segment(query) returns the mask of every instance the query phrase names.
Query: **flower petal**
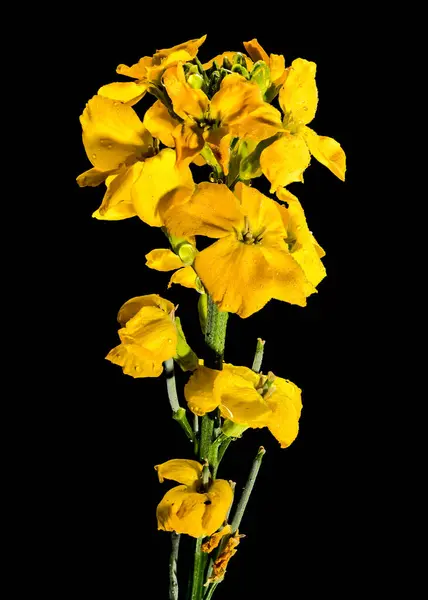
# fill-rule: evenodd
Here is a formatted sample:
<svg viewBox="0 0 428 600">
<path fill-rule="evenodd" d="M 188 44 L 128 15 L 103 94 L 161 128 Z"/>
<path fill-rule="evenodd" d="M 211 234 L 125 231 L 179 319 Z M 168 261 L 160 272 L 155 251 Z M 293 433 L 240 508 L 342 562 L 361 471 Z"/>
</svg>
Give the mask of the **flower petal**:
<svg viewBox="0 0 428 600">
<path fill-rule="evenodd" d="M 223 64 L 223 59 L 226 58 L 233 64 L 235 55 L 236 57 L 237 51 L 226 51 L 221 54 L 216 55 L 216 56 L 207 62 L 203 64 L 204 71 L 211 68 L 215 60 L 220 68 Z M 247 69 L 250 70 L 253 68 L 253 61 L 248 56 L 244 54 L 245 59 L 247 64 Z"/>
<path fill-rule="evenodd" d="M 157 307 L 167 314 L 170 314 L 174 309 L 174 304 L 158 295 L 159 294 L 151 294 L 147 295 L 134 297 L 123 304 L 119 311 L 117 318 L 118 322 L 123 326 L 134 316 L 137 314 L 140 309 L 146 306 Z"/>
<path fill-rule="evenodd" d="M 201 286 L 197 284 L 197 275 L 192 266 L 187 266 L 180 269 L 173 274 L 170 279 L 168 286 L 168 289 L 173 284 L 179 284 L 185 287 L 199 291 Z"/>
<path fill-rule="evenodd" d="M 298 123 L 309 124 L 313 119 L 316 112 L 318 100 L 318 93 L 315 80 L 316 70 L 316 63 L 298 58 L 292 64 L 287 70 L 287 77 L 279 93 L 279 102 L 284 114 L 291 113 L 293 120 Z"/>
<path fill-rule="evenodd" d="M 201 129 L 195 124 L 182 123 L 177 126 L 173 132 L 173 136 L 175 143 L 177 158 L 177 165 L 184 164 L 189 165 L 195 157 L 199 155 L 205 144 Z"/>
<path fill-rule="evenodd" d="M 169 56 L 174 53 L 181 51 L 185 51 L 189 56 L 189 60 L 194 58 L 197 55 L 199 47 L 205 42 L 207 35 L 205 34 L 199 38 L 193 39 L 179 44 L 173 47 L 167 49 L 157 50 L 154 56 L 158 59 L 163 59 Z"/>
<path fill-rule="evenodd" d="M 346 161 L 346 157 L 345 153 L 338 142 L 332 138 L 324 136 L 320 136 L 314 131 L 308 127 L 304 127 L 302 130 L 302 134 L 312 155 L 325 166 L 342 181 L 345 181 Z"/>
<path fill-rule="evenodd" d="M 108 171 L 117 169 L 124 163 L 134 162 L 145 156 L 153 144 L 152 137 L 131 107 L 102 96 L 94 96 L 87 104 L 80 118 L 83 131 L 83 143 L 88 157 L 92 164 L 100 171 Z"/>
<path fill-rule="evenodd" d="M 202 465 L 197 461 L 185 459 L 173 459 L 154 467 L 158 474 L 160 483 L 162 483 L 165 479 L 172 480 L 185 485 L 190 486 L 197 482 L 200 478 L 202 474 Z"/>
<path fill-rule="evenodd" d="M 199 494 L 192 489 L 184 485 L 180 485 L 173 488 L 166 493 L 157 508 L 156 514 L 158 523 L 158 529 L 165 531 L 174 531 L 178 533 L 186 534 L 196 538 L 207 535 L 203 526 L 202 521 L 206 508 L 205 503 L 208 497 L 204 494 Z"/>
<path fill-rule="evenodd" d="M 147 73 L 147 69 L 151 66 L 153 61 L 152 57 L 142 57 L 138 62 L 130 67 L 126 65 L 122 64 L 118 65 L 116 72 L 119 74 L 133 78 L 138 80 L 145 79 Z"/>
<path fill-rule="evenodd" d="M 303 181 L 303 173 L 310 163 L 310 154 L 305 142 L 300 136 L 285 133 L 282 137 L 274 142 L 263 151 L 260 157 L 260 164 L 263 172 L 271 184 L 270 192 L 273 193 L 280 187 L 284 187 L 293 182 L 299 181 Z"/>
<path fill-rule="evenodd" d="M 193 235 L 204 235 L 208 237 L 218 238 L 227 236 L 232 229 L 240 224 L 243 219 L 238 200 L 226 185 L 203 182 L 197 186 L 195 192 L 186 202 L 178 203 L 172 203 L 163 215 L 166 226 L 173 235 L 186 237 Z"/>
<path fill-rule="evenodd" d="M 248 377 L 243 377 L 239 369 L 232 366 L 221 371 L 214 383 L 213 395 L 219 405 L 222 416 L 238 424 L 260 427 L 266 425 L 266 421 L 271 412 L 268 406 L 260 394 L 256 391 L 255 386 L 259 380 L 259 376 L 254 373 L 253 381 L 249 381 Z"/>
<path fill-rule="evenodd" d="M 225 521 L 228 510 L 233 500 L 233 492 L 229 483 L 225 480 L 217 479 L 211 485 L 206 495 L 208 501 L 206 505 L 206 509 L 202 520 L 202 524 L 205 531 L 205 535 L 210 535 L 216 531 L 223 523 Z"/>
<path fill-rule="evenodd" d="M 179 256 L 173 252 L 169 249 L 154 249 L 145 256 L 146 260 L 146 264 L 149 268 L 154 269 L 160 271 L 168 271 L 178 269 L 182 267 L 183 263 Z"/>
<path fill-rule="evenodd" d="M 271 80 L 274 85 L 277 86 L 281 85 L 285 80 L 287 75 L 285 68 L 285 59 L 283 55 L 271 54 L 269 64 L 271 76 Z"/>
<path fill-rule="evenodd" d="M 146 160 L 143 165 L 140 176 L 136 181 L 132 189 L 132 199 L 137 214 L 147 224 L 160 227 L 164 224 L 160 210 L 160 204 L 167 201 L 170 195 L 178 188 L 183 188 L 190 195 L 194 186 L 192 175 L 188 166 L 182 165 L 180 168 L 176 167 L 176 154 L 174 150 L 165 147 L 159 154 Z"/>
<path fill-rule="evenodd" d="M 279 205 L 273 200 L 263 194 L 255 188 L 248 186 L 239 181 L 234 189 L 234 193 L 241 203 L 241 212 L 248 217 L 249 221 L 254 237 L 257 237 L 260 233 L 275 235 L 281 238 L 286 237 L 286 232 L 280 211 L 278 209 Z"/>
<path fill-rule="evenodd" d="M 204 366 L 200 366 L 192 375 L 184 388 L 184 394 L 190 410 L 195 414 L 201 416 L 217 408 L 218 402 L 213 395 L 213 385 L 220 372 Z"/>
<path fill-rule="evenodd" d="M 116 169 L 109 171 L 100 171 L 94 168 L 92 168 L 79 175 L 76 180 L 79 186 L 82 187 L 89 186 L 94 187 L 99 185 L 105 181 L 107 177 L 117 172 Z"/>
<path fill-rule="evenodd" d="M 186 120 L 189 116 L 197 119 L 202 119 L 209 104 L 208 98 L 202 90 L 198 89 L 193 89 L 187 82 L 184 73 L 182 63 L 178 64 L 167 69 L 164 74 L 162 79 L 168 95 L 172 102 L 175 114 Z"/>
<path fill-rule="evenodd" d="M 116 82 L 102 86 L 98 91 L 98 95 L 122 102 L 130 106 L 132 106 L 145 96 L 148 87 L 148 83 L 128 82 Z"/>
<path fill-rule="evenodd" d="M 149 352 L 153 359 L 160 363 L 171 358 L 175 355 L 177 342 L 177 334 L 175 325 L 166 313 L 158 308 L 150 306 L 145 306 L 139 310 L 137 314 L 126 323 L 125 327 L 119 330 L 119 336 L 123 344 L 132 347 L 133 352 L 145 358 Z"/>
<path fill-rule="evenodd" d="M 260 89 L 257 84 L 248 82 L 244 77 L 236 73 L 232 73 L 223 79 L 219 90 L 212 98 L 210 106 L 210 117 L 215 120 L 220 121 L 222 125 L 227 126 L 234 122 L 242 119 L 254 110 L 264 104 Z"/>
<path fill-rule="evenodd" d="M 209 540 L 202 544 L 201 548 L 203 552 L 210 553 L 213 549 L 217 548 L 220 542 L 225 535 L 230 535 L 232 531 L 230 523 L 224 527 L 218 532 L 214 533 L 209 539 Z"/>
<path fill-rule="evenodd" d="M 269 66 L 269 57 L 265 51 L 259 43 L 256 38 L 255 38 L 247 42 L 243 42 L 246 51 L 254 62 L 256 62 L 260 60 L 264 61 Z"/>
<path fill-rule="evenodd" d="M 301 398 L 301 390 L 293 383 L 284 379 L 277 377 L 274 383 L 276 389 L 271 396 L 267 398 L 267 402 L 272 411 L 272 415 L 268 424 L 269 429 L 276 439 L 280 442 L 281 448 L 287 448 L 296 438 L 298 433 L 299 427 L 298 423 L 302 407 Z"/>
<path fill-rule="evenodd" d="M 257 140 L 257 141 L 266 139 L 283 130 L 281 114 L 276 108 L 266 102 L 247 115 L 233 122 L 229 126 L 229 130 L 234 136 L 247 139 Z"/>
<path fill-rule="evenodd" d="M 137 378 L 153 377 L 157 377 L 161 375 L 163 371 L 163 367 L 162 362 L 153 360 L 149 353 L 143 356 L 144 350 L 140 351 L 138 354 L 133 352 L 132 347 L 121 344 L 111 350 L 105 358 L 114 364 L 122 367 L 124 374 Z"/>
<path fill-rule="evenodd" d="M 157 138 L 166 146 L 171 147 L 175 147 L 175 141 L 172 134 L 174 130 L 179 124 L 179 122 L 171 116 L 166 107 L 159 99 L 146 111 L 143 122 L 153 137 Z"/>
<path fill-rule="evenodd" d="M 102 202 L 98 210 L 93 213 L 93 217 L 102 220 L 120 220 L 136 216 L 136 213 L 132 201 L 131 194 L 132 186 L 140 174 L 143 164 L 142 162 L 137 162 L 130 167 L 125 169 L 114 177 L 107 178 L 107 189 Z"/>
</svg>

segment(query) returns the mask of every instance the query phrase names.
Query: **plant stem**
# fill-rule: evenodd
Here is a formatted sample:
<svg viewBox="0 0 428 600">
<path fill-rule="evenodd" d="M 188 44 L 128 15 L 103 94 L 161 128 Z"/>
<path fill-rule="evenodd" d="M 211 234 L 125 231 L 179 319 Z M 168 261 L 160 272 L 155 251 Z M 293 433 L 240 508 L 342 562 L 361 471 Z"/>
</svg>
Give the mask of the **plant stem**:
<svg viewBox="0 0 428 600">
<path fill-rule="evenodd" d="M 231 526 L 233 535 L 238 530 L 256 480 L 265 451 L 264 447 L 261 446 L 253 462 L 251 470 L 246 484 L 235 512 Z"/>
<path fill-rule="evenodd" d="M 199 449 L 199 457 L 201 461 L 208 460 L 210 453 L 210 448 L 212 440 L 213 429 L 214 425 L 214 420 L 211 414 L 205 414 L 202 419 L 201 431 Z"/>
<path fill-rule="evenodd" d="M 208 366 L 215 369 L 222 370 L 225 344 L 226 332 L 228 317 L 228 312 L 220 312 L 210 296 L 208 296 L 207 327 L 206 325 L 205 341 L 209 349 L 211 354 L 206 362 Z"/>
<path fill-rule="evenodd" d="M 180 425 L 190 440 L 194 441 L 194 433 L 187 419 L 185 408 L 180 407 L 177 391 L 174 370 L 174 362 L 172 358 L 167 360 L 163 363 L 167 386 L 167 391 L 170 404 L 173 413 L 173 417 Z"/>
<path fill-rule="evenodd" d="M 171 534 L 171 541 L 172 547 L 169 564 L 169 576 L 170 580 L 169 593 L 169 600 L 178 600 L 178 589 L 177 566 L 177 562 L 179 550 L 180 534 L 173 532 Z"/>
<path fill-rule="evenodd" d="M 226 451 L 230 444 L 233 440 L 233 438 L 229 437 L 223 441 L 218 450 L 218 452 L 216 464 L 214 470 L 213 476 L 216 477 L 219 466 L 222 459 Z"/>
<path fill-rule="evenodd" d="M 194 566 L 193 575 L 192 592 L 190 600 L 201 600 L 204 589 L 203 586 L 204 572 L 208 555 L 201 550 L 202 541 L 202 537 L 196 539 L 195 551 Z"/>
<path fill-rule="evenodd" d="M 264 349 L 265 341 L 258 337 L 257 341 L 256 350 L 252 367 L 252 370 L 259 374 L 260 371 L 263 358 Z"/>
</svg>

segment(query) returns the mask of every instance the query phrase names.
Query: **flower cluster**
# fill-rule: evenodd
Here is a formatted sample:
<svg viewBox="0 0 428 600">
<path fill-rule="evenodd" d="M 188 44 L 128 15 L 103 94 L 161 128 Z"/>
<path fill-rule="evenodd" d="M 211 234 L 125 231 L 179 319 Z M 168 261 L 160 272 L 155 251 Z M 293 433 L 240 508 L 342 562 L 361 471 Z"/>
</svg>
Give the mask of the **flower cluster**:
<svg viewBox="0 0 428 600">
<path fill-rule="evenodd" d="M 88 102 L 81 116 L 84 148 L 92 167 L 77 178 L 80 187 L 106 185 L 103 201 L 93 215 L 96 219 L 117 220 L 137 217 L 148 226 L 162 228 L 168 247 L 152 249 L 145 257 L 147 267 L 161 271 L 173 271 L 168 288 L 174 283 L 195 290 L 199 295 L 199 318 L 208 346 L 216 352 L 217 362 L 209 366 L 194 354 L 186 340 L 174 304 L 154 293 L 134 298 L 125 303 L 118 313 L 120 344 L 109 352 L 106 358 L 132 377 L 158 377 L 165 368 L 171 370 L 174 361 L 191 374 L 183 392 L 189 409 L 195 416 L 195 425 L 202 416 L 211 427 L 192 429 L 176 397 L 171 403 L 175 417 L 195 444 L 197 460 L 174 459 L 156 467 L 160 481 L 171 479 L 182 484 L 169 490 L 157 508 L 158 529 L 207 539 L 201 551 L 212 552 L 219 544 L 213 570 L 206 575 L 206 586 L 220 581 L 239 541 L 239 532 L 226 523 L 233 499 L 233 485 L 216 477 L 221 451 L 248 428 L 267 427 L 284 449 L 296 439 L 302 406 L 300 389 L 292 382 L 272 374 L 260 374 L 260 367 L 234 366 L 223 362 L 226 313 L 235 313 L 244 319 L 262 309 L 272 298 L 303 307 L 327 273 L 321 260 L 325 254 L 307 225 L 304 211 L 297 197 L 286 188 L 293 182 L 301 182 L 313 156 L 342 181 L 345 176 L 345 155 L 337 140 L 317 134 L 309 125 L 315 117 L 318 100 L 315 63 L 299 58 L 287 66 L 283 55 L 267 54 L 256 39 L 244 43 L 245 52 L 225 52 L 202 64 L 197 55 L 206 35 L 144 57 L 132 66 L 119 65 L 116 72 L 129 80 L 104 84 Z M 155 99 L 141 121 L 134 107 L 148 93 Z M 271 198 L 252 187 L 253 180 L 263 176 L 269 181 Z M 198 235 L 209 239 L 202 250 L 198 250 Z"/>
</svg>

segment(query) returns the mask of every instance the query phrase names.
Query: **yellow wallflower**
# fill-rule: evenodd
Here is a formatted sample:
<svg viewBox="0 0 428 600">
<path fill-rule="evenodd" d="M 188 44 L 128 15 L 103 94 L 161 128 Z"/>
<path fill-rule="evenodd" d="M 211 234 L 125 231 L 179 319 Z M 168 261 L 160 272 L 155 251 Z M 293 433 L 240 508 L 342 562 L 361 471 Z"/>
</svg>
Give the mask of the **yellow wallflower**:
<svg viewBox="0 0 428 600">
<path fill-rule="evenodd" d="M 236 184 L 233 194 L 224 184 L 201 183 L 190 198 L 171 199 L 171 203 L 163 216 L 166 225 L 173 235 L 181 236 L 202 235 L 221 239 L 196 255 L 194 268 L 206 289 L 221 310 L 236 313 L 245 318 L 262 308 L 270 299 L 274 298 L 302 306 L 306 306 L 306 297 L 317 291 L 315 287 L 326 273 L 316 250 L 316 244 L 307 227 L 303 211 L 296 198 L 284 195 L 284 199 L 292 203 L 291 211 L 258 191 L 241 183 Z"/>
<path fill-rule="evenodd" d="M 118 320 L 122 327 L 118 333 L 122 343 L 110 351 L 106 358 L 113 363 L 122 367 L 124 373 L 135 378 L 148 377 L 157 377 L 162 373 L 163 367 L 162 363 L 175 356 L 178 338 L 175 324 L 172 319 L 171 314 L 174 310 L 174 305 L 156 294 L 152 294 L 133 298 L 125 303 L 121 308 L 118 314 Z"/>
<path fill-rule="evenodd" d="M 275 192 L 279 188 L 296 181 L 303 181 L 303 173 L 309 164 L 311 154 L 320 162 L 332 171 L 339 179 L 344 180 L 346 167 L 346 156 L 339 143 L 331 138 L 318 135 L 306 125 L 314 119 L 318 101 L 318 93 L 315 79 L 316 67 L 315 63 L 300 58 L 293 61 L 292 65 L 286 71 L 286 79 L 279 93 L 279 102 L 284 114 L 284 124 L 285 130 L 282 135 L 261 153 L 260 164 L 263 172 L 271 183 L 271 192 Z"/>
<path fill-rule="evenodd" d="M 286 77 L 285 60 L 283 55 L 272 54 L 269 56 L 255 38 L 247 42 L 243 42 L 244 47 L 252 59 L 256 62 L 260 60 L 264 61 L 268 66 L 270 70 L 270 82 L 276 87 L 281 86 Z"/>
<path fill-rule="evenodd" d="M 166 68 L 175 65 L 179 61 L 186 62 L 192 60 L 197 54 L 199 48 L 206 39 L 206 34 L 200 38 L 182 43 L 168 49 L 159 50 L 151 57 L 143 57 L 135 64 L 129 67 L 121 63 L 117 68 L 117 73 L 127 76 L 135 80 L 131 82 L 124 82 L 112 83 L 101 87 L 97 94 L 116 100 L 119 100 L 129 105 L 133 105 L 143 97 L 150 86 L 158 84 L 162 75 Z"/>
<path fill-rule="evenodd" d="M 279 442 L 282 448 L 288 447 L 295 439 L 298 433 L 298 424 L 302 408 L 301 391 L 293 382 L 275 376 L 271 373 L 267 376 L 257 373 L 246 367 L 235 366 L 224 363 L 222 372 L 201 366 L 194 372 L 184 389 L 185 396 L 190 410 L 200 416 L 219 407 L 222 416 L 237 424 L 253 428 L 267 427 Z"/>
<path fill-rule="evenodd" d="M 202 485 L 202 466 L 197 461 L 181 459 L 174 459 L 155 467 L 161 483 L 164 479 L 170 479 L 182 484 L 173 488 L 166 493 L 157 508 L 158 529 L 161 530 L 187 534 L 195 538 L 209 536 L 221 526 L 225 519 L 233 498 L 233 490 L 227 481 L 219 479 L 211 482 L 205 491 Z"/>
<path fill-rule="evenodd" d="M 226 174 L 228 169 L 230 143 L 233 136 L 257 140 L 262 140 L 272 136 L 283 128 L 279 111 L 264 101 L 257 83 L 250 82 L 236 72 L 228 75 L 222 80 L 219 91 L 210 100 L 202 89 L 193 89 L 186 80 L 182 62 L 167 69 L 163 76 L 163 82 L 176 114 L 183 122 L 173 119 L 165 106 L 158 101 L 147 111 L 144 121 L 146 127 L 164 143 L 169 146 L 175 145 L 177 153 L 177 163 L 190 162 L 199 154 L 207 141 Z"/>
<path fill-rule="evenodd" d="M 82 126 L 84 146 L 88 157 L 94 167 L 80 175 L 77 179 L 79 186 L 95 186 L 105 181 L 107 189 L 100 207 L 93 215 L 96 219 L 111 220 L 120 220 L 138 215 L 145 222 L 153 226 L 163 226 L 158 210 L 158 205 L 173 190 L 186 189 L 188 194 L 194 186 L 190 169 L 185 165 L 176 168 L 176 152 L 167 148 L 156 154 L 152 136 L 131 107 L 119 102 L 97 95 L 90 100 L 80 118 Z"/>
</svg>

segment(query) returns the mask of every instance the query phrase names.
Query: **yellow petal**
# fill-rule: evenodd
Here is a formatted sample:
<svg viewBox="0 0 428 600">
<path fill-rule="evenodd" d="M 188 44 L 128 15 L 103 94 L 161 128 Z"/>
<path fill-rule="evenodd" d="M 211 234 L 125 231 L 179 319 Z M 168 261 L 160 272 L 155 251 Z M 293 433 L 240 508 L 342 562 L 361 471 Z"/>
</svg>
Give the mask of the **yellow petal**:
<svg viewBox="0 0 428 600">
<path fill-rule="evenodd" d="M 247 42 L 243 42 L 245 49 L 250 56 L 253 61 L 256 62 L 260 60 L 264 61 L 269 66 L 269 57 L 265 51 L 259 43 L 256 38 L 255 38 Z"/>
<path fill-rule="evenodd" d="M 209 540 L 202 544 L 201 548 L 203 552 L 210 553 L 213 549 L 217 548 L 220 542 L 225 535 L 230 535 L 232 530 L 229 524 L 224 527 L 218 532 L 214 533 L 209 539 Z"/>
<path fill-rule="evenodd" d="M 229 133 L 229 129 L 226 127 L 220 127 L 216 128 L 210 128 L 203 134 L 206 141 L 223 170 L 225 175 L 227 175 L 229 171 L 230 151 L 230 145 L 233 138 L 232 134 Z"/>
<path fill-rule="evenodd" d="M 346 155 L 338 142 L 332 138 L 324 136 L 318 136 L 313 130 L 308 127 L 304 127 L 302 130 L 302 134 L 312 155 L 325 166 L 342 181 L 345 181 L 346 161 Z"/>
<path fill-rule="evenodd" d="M 260 427 L 267 423 L 260 424 L 261 419 L 268 417 L 271 412 L 268 406 L 260 394 L 256 391 L 255 386 L 259 380 L 259 376 L 254 373 L 254 381 L 249 381 L 248 377 L 243 377 L 239 369 L 229 367 L 228 369 L 224 369 L 216 379 L 214 385 L 213 395 L 219 405 L 222 416 L 238 424 Z"/>
<path fill-rule="evenodd" d="M 283 55 L 270 54 L 270 59 L 270 64 L 269 62 L 272 83 L 277 86 L 282 84 L 285 80 L 287 75 L 285 68 L 285 59 Z"/>
<path fill-rule="evenodd" d="M 193 289 L 200 291 L 200 285 L 198 286 L 197 280 L 197 276 L 192 266 L 187 266 L 180 269 L 173 274 L 170 279 L 168 286 L 168 289 L 173 284 L 179 284 L 185 287 Z"/>
<path fill-rule="evenodd" d="M 160 308 L 164 313 L 169 314 L 174 310 L 174 304 L 158 295 L 159 294 L 151 294 L 147 295 L 134 297 L 123 304 L 119 311 L 117 318 L 118 322 L 123 326 L 134 316 L 136 315 L 141 308 L 148 306 Z"/>
<path fill-rule="evenodd" d="M 150 158 L 145 161 L 139 177 L 136 181 L 132 189 L 132 199 L 137 214 L 144 222 L 150 225 L 159 227 L 164 224 L 160 211 L 160 204 L 167 201 L 172 192 L 178 188 L 184 188 L 190 194 L 194 186 L 192 175 L 188 166 L 182 165 L 180 168 L 176 167 L 176 154 L 174 150 L 165 148 L 157 155 Z"/>
<path fill-rule="evenodd" d="M 160 483 L 162 483 L 165 479 L 172 480 L 185 485 L 190 486 L 197 482 L 200 478 L 202 474 L 202 465 L 197 461 L 185 459 L 173 459 L 154 467 L 158 474 Z"/>
<path fill-rule="evenodd" d="M 296 438 L 298 433 L 299 427 L 298 423 L 302 407 L 301 398 L 301 390 L 293 383 L 284 379 L 277 377 L 274 383 L 276 389 L 273 393 L 266 401 L 269 405 L 272 411 L 272 416 L 267 426 L 276 439 L 280 442 L 281 448 L 287 448 Z"/>
<path fill-rule="evenodd" d="M 258 141 L 266 139 L 283 130 L 283 126 L 280 112 L 274 107 L 266 103 L 260 106 L 245 116 L 232 122 L 229 126 L 229 130 L 234 136 Z"/>
<path fill-rule="evenodd" d="M 226 236 L 234 227 L 239 225 L 243 218 L 240 209 L 239 202 L 232 192 L 223 184 L 218 184 L 203 182 L 197 186 L 194 193 L 186 202 L 171 204 L 167 211 L 163 215 L 166 226 L 173 235 L 186 237 L 193 235 L 203 235 L 216 238 Z"/>
<path fill-rule="evenodd" d="M 257 84 L 248 82 L 244 77 L 236 73 L 232 73 L 223 79 L 219 90 L 212 98 L 210 106 L 210 117 L 215 120 L 220 121 L 222 125 L 229 126 L 236 121 L 241 120 L 254 110 L 264 104 L 261 94 L 260 89 Z"/>
<path fill-rule="evenodd" d="M 160 271 L 168 271 L 178 269 L 182 267 L 183 263 L 179 256 L 173 252 L 169 249 L 155 249 L 150 252 L 145 256 L 146 260 L 146 264 L 149 268 L 154 269 Z"/>
<path fill-rule="evenodd" d="M 148 88 L 148 83 L 128 82 L 116 82 L 118 83 L 113 83 L 102 86 L 98 91 L 98 95 L 125 103 L 131 107 L 144 97 Z"/>
<path fill-rule="evenodd" d="M 186 81 L 183 69 L 183 65 L 180 63 L 167 69 L 163 76 L 163 83 L 172 102 L 175 114 L 186 120 L 189 116 L 197 119 L 202 119 L 209 105 L 209 100 L 203 91 L 199 89 L 193 89 Z"/>
<path fill-rule="evenodd" d="M 208 502 L 206 505 L 206 509 L 202 519 L 202 524 L 205 531 L 205 535 L 210 535 L 216 531 L 224 522 L 230 506 L 233 500 L 233 492 L 229 483 L 225 480 L 217 479 L 211 485 L 206 495 Z"/>
<path fill-rule="evenodd" d="M 122 367 L 124 374 L 137 378 L 152 377 L 157 377 L 161 375 L 163 371 L 163 365 L 161 361 L 154 361 L 149 352 L 143 356 L 141 352 L 139 353 L 134 352 L 132 347 L 121 344 L 111 350 L 105 358 L 114 364 Z"/>
<path fill-rule="evenodd" d="M 124 163 L 128 164 L 145 157 L 153 144 L 152 137 L 131 107 L 101 96 L 94 96 L 87 104 L 80 118 L 83 131 L 83 142 L 88 157 L 94 167 L 101 171 L 108 171 L 117 169 Z"/>
<path fill-rule="evenodd" d="M 287 70 L 287 77 L 279 93 L 279 103 L 284 113 L 291 113 L 293 120 L 298 123 L 306 124 L 312 121 L 315 115 L 318 101 L 318 94 L 315 80 L 316 66 L 314 62 L 299 58 L 293 61 L 292 65 Z"/>
<path fill-rule="evenodd" d="M 222 581 L 224 577 L 228 564 L 232 556 L 237 552 L 236 548 L 240 542 L 240 538 L 245 536 L 240 535 L 238 531 L 231 536 L 228 540 L 224 549 L 214 561 L 211 576 L 207 579 L 207 583 L 214 583 Z"/>
<path fill-rule="evenodd" d="M 201 416 L 217 408 L 218 402 L 213 395 L 213 385 L 220 371 L 214 370 L 204 366 L 200 366 L 192 375 L 184 388 L 184 394 L 190 410 L 195 414 Z"/>
<path fill-rule="evenodd" d="M 173 136 L 175 143 L 177 158 L 177 165 L 184 164 L 189 165 L 197 155 L 199 155 L 205 144 L 201 129 L 195 124 L 182 123 L 177 126 L 173 132 Z"/>
<path fill-rule="evenodd" d="M 136 213 L 132 201 L 131 194 L 132 186 L 140 174 L 143 163 L 137 162 L 114 177 L 107 179 L 107 189 L 101 205 L 98 210 L 93 213 L 94 217 L 100 220 L 120 220 L 136 216 Z"/>
<path fill-rule="evenodd" d="M 197 493 L 193 489 L 184 485 L 180 485 L 173 488 L 166 493 L 157 508 L 156 514 L 158 523 L 158 529 L 165 531 L 174 531 L 178 533 L 189 535 L 196 538 L 207 535 L 203 526 L 202 521 L 206 508 L 205 503 L 207 499 L 207 495 Z"/>
<path fill-rule="evenodd" d="M 194 58 L 197 55 L 199 47 L 205 42 L 207 36 L 206 34 L 198 38 L 194 39 L 184 42 L 172 47 L 167 49 L 157 50 L 153 58 L 163 59 L 169 56 L 174 53 L 181 51 L 185 51 L 189 56 L 189 60 Z"/>
<path fill-rule="evenodd" d="M 116 72 L 119 74 L 123 75 L 139 80 L 145 78 L 147 73 L 147 68 L 151 67 L 153 61 L 152 57 L 142 57 L 138 62 L 130 67 L 126 65 L 122 64 L 118 65 Z"/>
<path fill-rule="evenodd" d="M 284 187 L 293 182 L 299 181 L 303 181 L 303 173 L 310 163 L 310 154 L 304 140 L 299 136 L 285 133 L 281 138 L 275 141 L 262 152 L 260 158 L 260 164 L 263 172 L 271 184 L 270 192 L 273 193 L 280 187 Z"/>
<path fill-rule="evenodd" d="M 146 358 L 148 351 L 152 355 L 154 360 L 158 360 L 162 362 L 175 355 L 177 340 L 177 334 L 175 325 L 169 317 L 161 309 L 150 306 L 144 306 L 139 312 L 126 323 L 125 327 L 119 330 L 119 336 L 123 344 L 132 346 L 133 351 L 140 354 L 140 350 L 139 346 L 141 346 L 141 355 Z"/>
<path fill-rule="evenodd" d="M 108 171 L 100 171 L 94 168 L 92 168 L 79 175 L 76 180 L 79 186 L 82 187 L 89 186 L 94 187 L 99 185 L 105 181 L 108 176 L 116 172 L 116 170 Z"/>
<path fill-rule="evenodd" d="M 234 51 L 227 51 L 217 55 L 209 61 L 203 64 L 204 70 L 208 70 L 213 64 L 215 60 L 220 67 L 221 67 L 223 63 L 223 59 L 226 58 L 233 64 L 235 55 L 238 54 Z M 244 54 L 245 59 L 247 64 L 247 69 L 252 70 L 253 65 L 253 61 L 248 56 Z"/>
<path fill-rule="evenodd" d="M 297 198 L 286 190 L 278 190 L 277 193 L 278 198 L 288 203 L 288 208 L 284 210 L 287 229 L 287 242 L 291 253 L 293 257 L 301 267 L 308 281 L 315 287 L 319 284 L 322 279 L 326 276 L 326 270 L 320 259 L 320 251 L 323 252 L 316 242 L 307 224 L 304 211 L 302 206 Z"/>
<path fill-rule="evenodd" d="M 171 116 L 164 104 L 158 100 L 146 111 L 143 122 L 146 127 L 153 137 L 157 138 L 166 146 L 171 147 L 175 147 L 175 141 L 172 134 L 179 122 Z"/>
</svg>

